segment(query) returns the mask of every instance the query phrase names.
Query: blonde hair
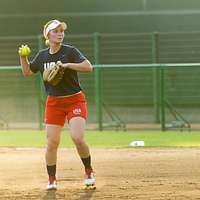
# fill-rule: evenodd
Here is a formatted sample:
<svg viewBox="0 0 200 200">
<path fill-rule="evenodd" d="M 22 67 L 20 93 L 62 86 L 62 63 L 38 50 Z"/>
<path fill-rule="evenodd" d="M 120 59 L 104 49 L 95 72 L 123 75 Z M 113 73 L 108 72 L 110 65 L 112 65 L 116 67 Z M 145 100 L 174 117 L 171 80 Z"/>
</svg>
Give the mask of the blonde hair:
<svg viewBox="0 0 200 200">
<path fill-rule="evenodd" d="M 49 47 L 50 43 L 49 44 L 49 39 L 46 37 L 45 36 L 45 34 L 44 34 L 46 29 L 48 26 L 50 24 L 54 21 L 52 20 L 48 21 L 44 26 L 43 30 L 43 34 L 45 38 L 45 39 L 45 45 Z"/>
<path fill-rule="evenodd" d="M 45 44 L 48 48 L 50 45 L 49 39 L 45 39 Z"/>
<path fill-rule="evenodd" d="M 44 26 L 43 30 L 43 34 L 45 39 L 45 44 L 46 46 L 50 46 L 50 41 L 49 43 L 48 35 L 45 36 L 45 32 L 47 28 L 51 23 L 55 21 L 55 19 L 53 20 L 51 20 L 47 22 Z M 68 29 L 67 28 L 67 24 L 63 22 L 60 22 L 64 30 Z M 56 21 L 58 21 L 57 19 Z"/>
</svg>

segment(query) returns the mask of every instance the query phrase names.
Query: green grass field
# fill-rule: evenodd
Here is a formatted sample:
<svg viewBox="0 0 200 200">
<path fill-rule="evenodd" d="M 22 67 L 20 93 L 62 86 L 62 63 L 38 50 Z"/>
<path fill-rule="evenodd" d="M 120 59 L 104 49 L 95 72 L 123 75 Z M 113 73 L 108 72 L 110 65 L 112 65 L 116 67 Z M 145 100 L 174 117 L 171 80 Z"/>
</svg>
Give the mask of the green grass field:
<svg viewBox="0 0 200 200">
<path fill-rule="evenodd" d="M 105 148 L 114 147 L 121 147 L 119 148 L 127 147 L 131 141 L 138 140 L 143 140 L 146 147 L 200 147 L 200 132 L 162 132 L 154 131 L 156 132 L 151 131 L 147 132 L 138 132 L 134 131 L 126 132 L 105 131 L 101 132 L 95 131 L 87 131 L 86 136 L 87 141 L 91 147 L 101 147 Z M 44 131 L 28 130 L 9 130 L 7 131 L 0 131 L 0 147 L 45 147 L 46 136 Z M 69 136 L 68 131 L 64 130 L 62 134 L 60 147 L 70 147 L 74 146 Z"/>
</svg>

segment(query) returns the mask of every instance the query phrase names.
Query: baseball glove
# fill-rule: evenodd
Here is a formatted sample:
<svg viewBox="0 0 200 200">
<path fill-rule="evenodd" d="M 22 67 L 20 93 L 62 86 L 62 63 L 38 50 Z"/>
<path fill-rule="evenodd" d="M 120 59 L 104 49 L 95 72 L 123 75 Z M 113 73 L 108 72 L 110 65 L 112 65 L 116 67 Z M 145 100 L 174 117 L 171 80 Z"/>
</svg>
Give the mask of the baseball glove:
<svg viewBox="0 0 200 200">
<path fill-rule="evenodd" d="M 63 69 L 62 64 L 59 60 L 55 65 L 50 68 L 45 69 L 43 73 L 43 80 L 54 86 L 55 86 L 62 80 L 64 73 L 64 67 Z"/>
</svg>

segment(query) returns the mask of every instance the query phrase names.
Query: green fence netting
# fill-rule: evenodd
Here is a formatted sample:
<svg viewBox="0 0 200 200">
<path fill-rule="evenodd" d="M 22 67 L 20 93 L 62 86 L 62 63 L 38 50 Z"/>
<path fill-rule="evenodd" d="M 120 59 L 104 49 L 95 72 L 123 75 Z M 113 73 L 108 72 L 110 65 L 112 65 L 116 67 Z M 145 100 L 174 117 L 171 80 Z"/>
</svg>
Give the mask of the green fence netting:
<svg viewBox="0 0 200 200">
<path fill-rule="evenodd" d="M 87 98 L 89 114 L 88 123 L 91 127 L 100 129 L 111 128 L 121 129 L 142 127 L 143 129 L 154 128 L 164 126 L 163 130 L 169 128 L 174 123 L 182 123 L 183 128 L 188 128 L 187 123 L 193 128 L 197 127 L 200 122 L 200 64 L 145 64 L 127 65 L 96 65 L 94 72 L 89 74 L 81 73 L 79 75 L 81 84 L 83 89 L 86 94 Z M 10 128 L 41 128 L 43 124 L 43 115 L 45 100 L 45 94 L 40 76 L 36 75 L 27 78 L 23 77 L 20 68 L 15 67 L 0 67 L 0 111 L 1 109 L 0 118 L 1 126 L 5 128 L 7 126 Z M 157 77 L 155 77 L 155 70 L 157 70 Z M 101 128 L 99 125 L 101 122 Z"/>
<path fill-rule="evenodd" d="M 125 64 L 156 63 L 196 63 L 200 62 L 200 32 L 193 32 L 191 33 L 154 33 L 136 34 L 132 33 L 114 34 L 105 34 L 99 33 L 83 35 L 66 35 L 65 39 L 65 43 L 71 44 L 79 48 L 93 64 L 115 64 L 116 67 L 105 67 L 101 68 L 100 72 L 87 74 L 82 73 L 79 75 L 82 86 L 87 96 L 89 112 L 88 123 L 95 127 L 99 120 L 99 113 L 97 103 L 97 87 L 101 87 L 102 120 L 105 126 L 113 125 L 115 128 L 117 123 L 126 124 L 126 127 L 135 127 L 136 124 L 147 124 L 147 128 L 157 124 L 160 126 L 161 118 L 161 113 L 160 106 L 161 102 L 160 95 L 160 86 L 161 82 L 160 69 L 152 66 L 148 67 L 124 67 Z M 11 127 L 41 127 L 42 112 L 44 104 L 44 94 L 41 93 L 41 81 L 38 76 L 28 78 L 24 78 L 20 70 L 16 69 L 11 70 L 10 65 L 15 66 L 19 65 L 17 50 L 21 44 L 29 44 L 32 50 L 31 60 L 38 50 L 44 47 L 44 42 L 41 36 L 34 36 L 20 37 L 15 37 L 0 37 L 1 54 L 0 55 L 0 125 L 4 127 L 6 123 Z M 167 124 L 175 120 L 171 110 L 175 109 L 183 115 L 191 124 L 199 124 L 199 82 L 199 68 L 195 66 L 185 67 L 174 67 L 166 67 L 164 74 L 165 83 L 164 87 L 166 102 L 166 112 L 165 119 Z M 97 84 L 98 75 L 100 78 L 100 85 Z M 116 66 L 122 64 L 120 68 Z"/>
</svg>

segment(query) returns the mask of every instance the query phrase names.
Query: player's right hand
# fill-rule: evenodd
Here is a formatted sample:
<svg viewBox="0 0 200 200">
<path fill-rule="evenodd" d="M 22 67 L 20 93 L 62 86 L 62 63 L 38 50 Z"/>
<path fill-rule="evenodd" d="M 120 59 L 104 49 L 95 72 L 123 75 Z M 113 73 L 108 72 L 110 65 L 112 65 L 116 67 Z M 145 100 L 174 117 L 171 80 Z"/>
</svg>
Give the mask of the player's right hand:
<svg viewBox="0 0 200 200">
<path fill-rule="evenodd" d="M 24 56 L 24 57 L 29 55 L 31 52 L 30 47 L 29 49 L 28 45 L 21 45 L 21 47 L 19 47 L 18 52 L 20 56 Z"/>
</svg>

